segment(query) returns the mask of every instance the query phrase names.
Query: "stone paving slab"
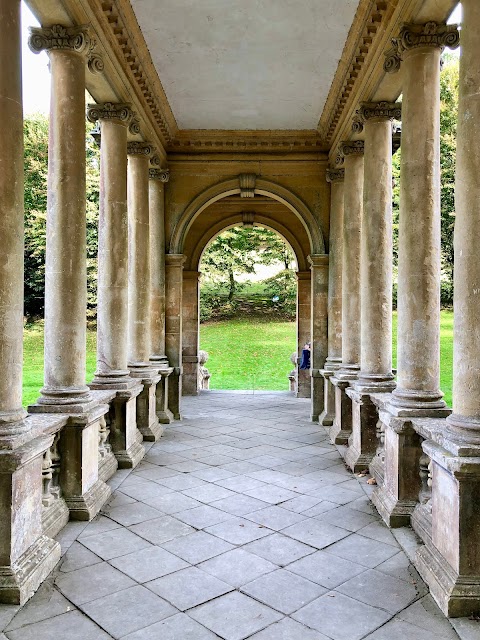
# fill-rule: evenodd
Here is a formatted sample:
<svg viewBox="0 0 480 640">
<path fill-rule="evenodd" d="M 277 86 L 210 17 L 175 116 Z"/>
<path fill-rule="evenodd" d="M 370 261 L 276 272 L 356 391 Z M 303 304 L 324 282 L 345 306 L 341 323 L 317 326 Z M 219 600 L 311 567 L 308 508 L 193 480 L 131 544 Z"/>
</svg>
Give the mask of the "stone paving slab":
<svg viewBox="0 0 480 640">
<path fill-rule="evenodd" d="M 443 616 L 389 529 L 383 524 L 368 498 L 372 488 L 349 472 L 322 428 L 309 422 L 309 401 L 280 392 L 255 394 L 207 392 L 195 398 L 185 398 L 185 420 L 168 425 L 160 441 L 148 445 L 147 455 L 135 470 L 122 470 L 109 481 L 114 493 L 100 514 L 90 523 L 70 522 L 58 535 L 64 557 L 55 572 L 24 607 L 0 606 L 0 640 L 102 640 L 116 638 L 131 640 L 365 640 L 480 640 L 480 622 L 464 619 L 450 621 Z"/>
</svg>

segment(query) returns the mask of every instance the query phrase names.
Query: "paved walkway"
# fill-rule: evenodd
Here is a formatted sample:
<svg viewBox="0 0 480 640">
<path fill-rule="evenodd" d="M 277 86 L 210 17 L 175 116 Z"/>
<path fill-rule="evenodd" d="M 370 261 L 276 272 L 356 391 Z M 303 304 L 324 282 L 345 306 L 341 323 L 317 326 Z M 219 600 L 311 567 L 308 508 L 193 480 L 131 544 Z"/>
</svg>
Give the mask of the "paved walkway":
<svg viewBox="0 0 480 640">
<path fill-rule="evenodd" d="M 309 401 L 292 398 L 288 393 L 255 394 L 211 392 L 185 401 L 185 421 L 169 426 L 161 440 L 150 448 L 144 460 L 134 472 L 121 471 L 111 480 L 115 493 L 101 515 L 90 523 L 69 523 L 59 536 L 65 556 L 57 571 L 24 608 L 0 606 L 0 640 L 104 640 L 115 637 L 130 640 L 245 640 L 452 640 L 460 638 L 448 620 L 442 616 L 390 531 L 380 522 L 365 492 L 366 482 L 350 475 L 322 429 L 308 421 Z M 480 638 L 480 623 L 465 621 L 467 638 Z"/>
</svg>

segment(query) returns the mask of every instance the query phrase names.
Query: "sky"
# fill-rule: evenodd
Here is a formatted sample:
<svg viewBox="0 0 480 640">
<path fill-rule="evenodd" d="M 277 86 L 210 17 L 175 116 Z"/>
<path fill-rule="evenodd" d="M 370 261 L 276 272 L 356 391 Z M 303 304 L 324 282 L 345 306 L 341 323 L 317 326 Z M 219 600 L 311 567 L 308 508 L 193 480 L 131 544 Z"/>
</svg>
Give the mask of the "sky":
<svg viewBox="0 0 480 640">
<path fill-rule="evenodd" d="M 38 26 L 38 22 L 30 11 L 22 1 L 22 44 L 23 66 L 23 96 L 24 112 L 27 114 L 38 112 L 48 113 L 49 109 L 50 87 L 50 76 L 48 68 L 48 55 L 44 52 L 37 54 L 33 54 L 28 47 L 28 26 Z M 449 21 L 451 23 L 461 23 L 461 9 L 459 5 L 452 15 Z"/>
</svg>

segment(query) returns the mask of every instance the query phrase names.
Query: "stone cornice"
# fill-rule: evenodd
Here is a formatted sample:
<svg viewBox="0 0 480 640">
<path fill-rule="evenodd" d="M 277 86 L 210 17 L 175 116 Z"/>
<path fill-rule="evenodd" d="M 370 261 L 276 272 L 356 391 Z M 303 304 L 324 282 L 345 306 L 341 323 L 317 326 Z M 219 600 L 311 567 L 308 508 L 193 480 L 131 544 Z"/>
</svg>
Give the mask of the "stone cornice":
<svg viewBox="0 0 480 640">
<path fill-rule="evenodd" d="M 99 120 L 110 120 L 118 122 L 127 126 L 131 125 L 135 112 L 131 109 L 131 105 L 127 103 L 117 103 L 107 102 L 102 104 L 89 104 L 87 107 L 87 120 L 93 123 Z"/>
<path fill-rule="evenodd" d="M 363 155 L 364 151 L 364 140 L 357 140 L 355 141 L 348 141 L 340 143 L 337 154 L 336 163 L 341 166 L 344 162 L 345 157 L 353 155 Z"/>
<path fill-rule="evenodd" d="M 167 183 L 169 180 L 169 169 L 167 169 L 149 168 L 149 178 L 153 180 L 158 180 L 163 183 Z"/>
<path fill-rule="evenodd" d="M 306 153 L 320 153 L 326 149 L 317 131 L 311 130 L 288 131 L 282 130 L 244 130 L 240 131 L 220 130 L 180 130 L 167 149 L 171 153 L 236 153 L 240 152 L 247 153 L 283 153 L 287 152 Z"/>
<path fill-rule="evenodd" d="M 372 119 L 379 120 L 401 120 L 402 107 L 402 103 L 392 103 L 384 101 L 372 103 L 362 103 L 357 111 L 352 124 L 352 131 L 356 133 L 360 133 L 363 131 L 365 122 Z"/>
<path fill-rule="evenodd" d="M 160 130 L 165 146 L 170 145 L 178 130 L 176 122 L 160 80 L 154 66 L 149 52 L 129 0 L 106 0 L 101 3 L 101 9 L 103 13 L 105 29 L 109 31 L 118 49 L 118 57 L 123 60 L 131 78 L 132 83 L 136 85 Z"/>
<path fill-rule="evenodd" d="M 460 40 L 460 33 L 457 25 L 451 25 L 441 24 L 434 22 L 428 22 L 424 24 L 405 24 L 401 27 L 399 37 L 392 38 L 392 47 L 385 54 L 384 70 L 388 73 L 393 73 L 399 70 L 401 65 L 404 53 L 410 50 L 421 47 L 436 47 L 442 50 L 446 47 L 453 49 L 459 48 Z"/>
<path fill-rule="evenodd" d="M 361 0 L 347 41 L 321 117 L 318 126 L 318 130 L 325 145 L 329 145 L 340 122 L 346 107 L 351 99 L 354 92 L 354 87 L 360 83 L 373 49 L 377 46 L 378 35 L 394 13 L 400 0 Z"/>
<path fill-rule="evenodd" d="M 329 168 L 326 172 L 326 179 L 328 183 L 340 182 L 344 180 L 345 174 L 345 169 L 343 168 Z"/>
<path fill-rule="evenodd" d="M 145 156 L 148 158 L 154 153 L 155 149 L 150 143 L 146 142 L 130 141 L 127 145 L 127 155 L 136 155 Z"/>
</svg>

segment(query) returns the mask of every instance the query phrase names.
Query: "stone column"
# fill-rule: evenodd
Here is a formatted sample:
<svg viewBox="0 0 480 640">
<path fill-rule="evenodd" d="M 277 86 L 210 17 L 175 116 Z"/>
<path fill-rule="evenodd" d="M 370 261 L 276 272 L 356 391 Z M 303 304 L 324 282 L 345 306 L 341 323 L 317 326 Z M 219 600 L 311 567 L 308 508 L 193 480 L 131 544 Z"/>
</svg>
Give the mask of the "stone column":
<svg viewBox="0 0 480 640">
<path fill-rule="evenodd" d="M 166 242 L 165 235 L 165 212 L 164 195 L 165 185 L 169 179 L 169 171 L 157 168 L 150 168 L 149 175 L 150 237 L 151 243 L 150 254 L 151 276 L 151 353 L 150 361 L 161 366 L 168 366 L 168 360 L 165 354 L 165 246 Z"/>
<path fill-rule="evenodd" d="M 169 179 L 169 170 L 157 168 L 160 162 L 157 156 L 151 159 L 152 167 L 149 172 L 150 245 L 151 289 L 151 352 L 150 361 L 153 367 L 157 368 L 161 378 L 156 389 L 156 413 L 161 424 L 170 424 L 173 420 L 173 416 L 168 407 L 168 395 L 169 377 L 173 370 L 169 365 L 165 352 L 165 246 L 166 242 L 165 233 L 165 185 Z"/>
<path fill-rule="evenodd" d="M 480 529 L 480 382 L 480 335 L 479 328 L 480 306 L 479 289 L 480 267 L 478 259 L 480 200 L 480 155 L 478 144 L 480 121 L 480 72 L 479 61 L 480 5 L 474 0 L 462 0 L 463 18 L 460 37 L 461 43 L 455 203 L 454 337 L 453 412 L 447 419 L 447 427 L 442 447 L 430 442 L 423 446 L 432 460 L 432 541 L 420 550 L 417 557 L 419 569 L 441 609 L 448 616 L 469 616 L 480 613 L 480 557 L 477 533 Z M 447 522 L 449 535 L 445 534 Z"/>
<path fill-rule="evenodd" d="M 365 135 L 364 172 L 364 199 L 360 259 L 361 301 L 361 364 L 359 378 L 347 392 L 352 401 L 352 434 L 349 439 L 349 446 L 346 456 L 346 462 L 353 471 L 367 469 L 376 451 L 377 446 L 376 427 L 378 415 L 369 393 L 391 392 L 395 386 L 392 370 L 392 260 L 393 256 L 392 235 L 392 120 L 401 118 L 401 105 L 380 102 L 362 104 L 357 112 L 358 117 L 353 130 L 363 129 Z"/>
<path fill-rule="evenodd" d="M 85 76 L 86 56 L 92 47 L 88 33 L 84 27 L 65 27 L 55 25 L 46 29 L 31 29 L 30 48 L 35 52 L 48 51 L 51 73 L 51 94 L 50 113 L 45 282 L 45 350 L 44 383 L 38 405 L 48 405 L 48 410 L 77 413 L 83 410 L 91 398 L 86 381 L 86 215 L 85 88 Z"/>
<path fill-rule="evenodd" d="M 386 63 L 395 66 L 390 60 L 403 61 L 403 101 L 400 212 L 399 232 L 397 386 L 393 394 L 392 412 L 398 415 L 446 415 L 440 387 L 440 225 L 440 57 L 445 43 L 434 22 L 423 25 L 407 25 L 402 28 L 398 45 L 397 58 L 389 56 Z"/>
<path fill-rule="evenodd" d="M 142 437 L 136 426 L 136 398 L 142 390 L 138 380 L 130 378 L 127 359 L 128 321 L 128 231 L 127 208 L 127 129 L 134 116 L 129 104 L 90 104 L 86 113 L 90 122 L 100 122 L 101 130 L 100 188 L 98 257 L 97 322 L 97 370 L 90 389 L 113 389 L 118 390 L 110 411 L 110 444 L 121 468 L 130 468 L 136 466 L 145 453 L 141 443 Z"/>
<path fill-rule="evenodd" d="M 0 383 L 0 514 L 0 603 L 22 604 L 29 598 L 60 559 L 60 544 L 42 534 L 42 495 L 41 476 L 42 456 L 53 440 L 50 436 L 32 440 L 33 424 L 22 407 L 23 278 L 24 195 L 23 190 L 23 129 L 21 63 L 21 11 L 20 0 L 0 0 L 0 54 L 4 63 L 0 66 L 0 177 L 0 236 L 2 240 L 2 252 L 0 258 L 0 362 L 3 374 Z"/>
<path fill-rule="evenodd" d="M 182 339 L 182 350 L 183 374 L 182 391 L 183 395 L 193 396 L 198 395 L 199 384 L 199 278 L 201 274 L 197 271 L 187 271 L 183 270 L 183 302 Z"/>
<path fill-rule="evenodd" d="M 129 142 L 127 146 L 128 160 L 127 185 L 128 221 L 128 359 L 131 376 L 141 380 L 144 388 L 137 400 L 137 425 L 145 440 L 156 442 L 163 432 L 156 415 L 156 387 L 161 377 L 150 362 L 151 350 L 150 238 L 149 209 L 149 160 L 154 150 L 149 143 Z"/>
<path fill-rule="evenodd" d="M 432 22 L 425 24 L 407 24 L 402 27 L 398 38 L 393 41 L 394 47 L 386 53 L 385 71 L 396 71 L 403 65 L 402 144 L 399 241 L 397 376 L 397 385 L 384 416 L 385 444 L 384 480 L 372 496 L 372 500 L 385 521 L 394 526 L 406 526 L 417 503 L 420 466 L 420 459 L 422 455 L 421 438 L 416 431 L 410 418 L 425 417 L 443 418 L 449 414 L 439 388 L 440 350 L 439 338 L 440 312 L 440 57 L 444 46 L 458 46 L 459 36 L 456 26 L 439 25 Z"/>
<path fill-rule="evenodd" d="M 329 269 L 328 292 L 328 356 L 324 368 L 321 372 L 324 379 L 324 406 L 319 421 L 324 426 L 332 426 L 335 413 L 335 388 L 330 380 L 334 373 L 340 366 L 342 358 L 342 266 L 343 242 L 344 192 L 344 169 L 328 169 L 327 174 L 327 181 L 331 183 L 330 233 L 329 242 Z"/>
<path fill-rule="evenodd" d="M 181 420 L 182 373 L 182 316 L 183 266 L 185 258 L 182 254 L 166 254 L 166 321 L 165 340 L 166 354 L 173 371 L 170 377 L 168 405 L 176 420 Z"/>
<path fill-rule="evenodd" d="M 308 271 L 300 271 L 296 273 L 297 281 L 297 351 L 298 355 L 297 376 L 297 397 L 304 398 L 311 398 L 311 384 L 310 380 L 311 374 L 311 370 L 304 370 L 300 369 L 300 360 L 303 348 L 306 342 L 311 343 L 312 339 L 311 330 L 311 273 Z"/>
<path fill-rule="evenodd" d="M 51 72 L 51 100 L 50 111 L 45 288 L 45 353 L 44 386 L 37 404 L 29 407 L 29 412 L 71 414 L 60 436 L 59 449 L 69 455 L 62 455 L 62 467 L 60 473 L 61 488 L 72 519 L 88 520 L 94 517 L 111 493 L 111 489 L 99 476 L 98 446 L 101 423 L 109 409 L 105 395 L 90 391 L 85 382 L 86 372 L 86 181 L 85 118 L 85 74 L 86 58 L 91 54 L 92 44 L 86 27 L 54 25 L 46 28 L 32 28 L 29 45 L 34 52 L 48 50 Z"/>
<path fill-rule="evenodd" d="M 328 326 L 328 301 L 329 255 L 312 255 L 308 257 L 311 265 L 311 352 L 311 420 L 317 423 L 324 406 L 324 379 L 321 372 L 325 364 L 328 353 L 328 340 L 327 336 Z"/>
<path fill-rule="evenodd" d="M 330 431 L 330 438 L 337 444 L 346 444 L 352 428 L 351 401 L 346 394 L 346 388 L 357 378 L 360 359 L 360 321 L 361 317 L 360 298 L 360 242 L 363 205 L 364 153 L 364 141 L 342 143 L 340 150 L 340 161 L 344 161 L 345 174 L 344 189 L 344 211 L 342 273 L 342 365 L 331 380 L 335 387 L 335 420 Z"/>
</svg>

